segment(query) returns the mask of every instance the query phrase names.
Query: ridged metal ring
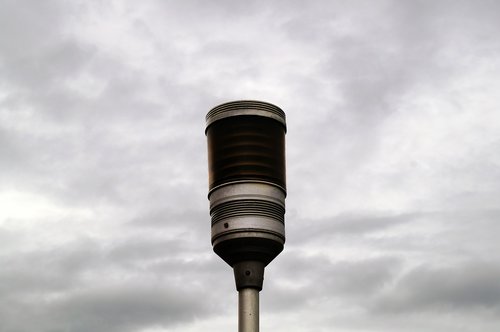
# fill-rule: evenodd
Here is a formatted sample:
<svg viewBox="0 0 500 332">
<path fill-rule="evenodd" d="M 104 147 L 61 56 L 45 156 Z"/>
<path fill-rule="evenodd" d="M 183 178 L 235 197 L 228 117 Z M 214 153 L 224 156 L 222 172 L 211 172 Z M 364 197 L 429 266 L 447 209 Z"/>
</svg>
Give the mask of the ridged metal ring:
<svg viewBox="0 0 500 332">
<path fill-rule="evenodd" d="M 278 121 L 285 127 L 285 133 L 286 131 L 286 117 L 284 111 L 272 104 L 264 102 L 251 100 L 243 100 L 239 101 L 235 101 L 222 104 L 209 111 L 206 116 L 206 129 L 215 121 L 228 117 L 242 115 L 251 115 L 268 117 Z"/>
<path fill-rule="evenodd" d="M 212 220 L 212 225 L 222 220 L 234 217 L 252 216 L 255 217 L 264 217 L 276 220 L 282 223 L 284 223 L 285 208 L 278 204 L 264 200 L 248 199 L 244 199 L 242 200 L 235 200 L 220 204 L 213 208 L 211 212 Z"/>
</svg>

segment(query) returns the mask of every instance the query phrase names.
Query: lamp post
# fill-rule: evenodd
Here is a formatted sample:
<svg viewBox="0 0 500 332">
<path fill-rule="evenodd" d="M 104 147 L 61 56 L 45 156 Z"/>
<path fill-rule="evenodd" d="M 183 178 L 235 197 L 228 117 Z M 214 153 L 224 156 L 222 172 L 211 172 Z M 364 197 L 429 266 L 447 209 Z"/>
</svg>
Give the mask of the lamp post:
<svg viewBox="0 0 500 332">
<path fill-rule="evenodd" d="M 211 226 L 211 239 L 214 252 L 233 268 L 239 300 L 238 320 L 239 332 L 259 332 L 259 294 L 263 285 L 264 269 L 283 249 L 285 238 L 284 216 L 286 191 L 285 148 L 286 119 L 283 111 L 276 106 L 265 102 L 244 100 L 231 102 L 220 105 L 209 111 L 206 117 L 206 134 L 208 143 L 209 187 L 208 197 L 210 204 Z"/>
</svg>

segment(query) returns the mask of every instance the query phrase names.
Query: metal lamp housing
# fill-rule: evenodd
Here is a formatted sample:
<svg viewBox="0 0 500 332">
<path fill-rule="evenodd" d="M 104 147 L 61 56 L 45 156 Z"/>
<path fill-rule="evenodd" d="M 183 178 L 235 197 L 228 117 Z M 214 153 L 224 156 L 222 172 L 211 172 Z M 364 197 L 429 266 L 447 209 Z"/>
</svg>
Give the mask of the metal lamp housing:
<svg viewBox="0 0 500 332">
<path fill-rule="evenodd" d="M 284 223 L 286 188 L 285 149 L 286 117 L 284 112 L 275 105 L 258 101 L 236 101 L 220 105 L 212 109 L 206 116 L 206 133 L 208 144 L 209 182 L 209 194 L 211 222 L 211 239 L 214 251 L 237 271 L 237 266 L 246 262 L 255 262 L 264 266 L 273 260 L 283 249 L 285 241 L 285 227 Z"/>
</svg>

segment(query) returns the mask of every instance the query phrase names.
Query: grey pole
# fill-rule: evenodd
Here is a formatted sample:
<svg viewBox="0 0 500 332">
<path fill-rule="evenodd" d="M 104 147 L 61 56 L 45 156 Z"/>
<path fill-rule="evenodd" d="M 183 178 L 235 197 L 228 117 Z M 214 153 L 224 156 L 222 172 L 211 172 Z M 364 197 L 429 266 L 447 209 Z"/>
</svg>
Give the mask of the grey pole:
<svg viewBox="0 0 500 332">
<path fill-rule="evenodd" d="M 259 332 L 259 291 L 254 288 L 244 288 L 239 291 L 238 294 L 239 299 L 238 303 L 239 307 L 238 314 L 238 332 Z"/>
</svg>

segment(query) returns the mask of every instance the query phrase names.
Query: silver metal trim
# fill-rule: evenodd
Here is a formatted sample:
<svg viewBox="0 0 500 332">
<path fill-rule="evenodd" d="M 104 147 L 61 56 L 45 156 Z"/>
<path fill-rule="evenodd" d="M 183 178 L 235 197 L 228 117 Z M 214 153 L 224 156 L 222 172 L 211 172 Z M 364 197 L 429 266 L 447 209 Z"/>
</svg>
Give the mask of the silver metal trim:
<svg viewBox="0 0 500 332">
<path fill-rule="evenodd" d="M 211 227 L 212 241 L 213 243 L 219 237 L 240 232 L 259 232 L 268 233 L 282 238 L 285 239 L 285 225 L 270 218 L 247 216 L 249 217 L 239 217 L 226 219 L 215 224 Z"/>
<path fill-rule="evenodd" d="M 242 100 L 238 101 L 235 101 L 224 103 L 215 107 L 208 112 L 206 116 L 206 129 L 214 122 L 224 118 L 243 115 L 251 115 L 267 117 L 278 121 L 284 126 L 286 132 L 286 115 L 280 108 L 272 104 L 265 102 L 253 100 Z"/>
<path fill-rule="evenodd" d="M 242 237 L 254 237 L 267 238 L 281 243 L 285 243 L 285 227 L 284 223 L 285 205 L 285 199 L 286 193 L 282 188 L 266 182 L 233 182 L 216 188 L 209 194 L 210 208 L 210 213 L 212 217 L 211 238 L 214 246 L 218 243 L 227 240 Z"/>
<path fill-rule="evenodd" d="M 281 187 L 275 185 L 269 182 L 245 181 L 239 181 L 225 184 L 217 187 L 210 191 L 209 195 L 210 207 L 211 209 L 218 205 L 232 200 L 247 199 L 259 199 L 271 201 L 284 207 L 285 205 L 286 191 Z"/>
</svg>

